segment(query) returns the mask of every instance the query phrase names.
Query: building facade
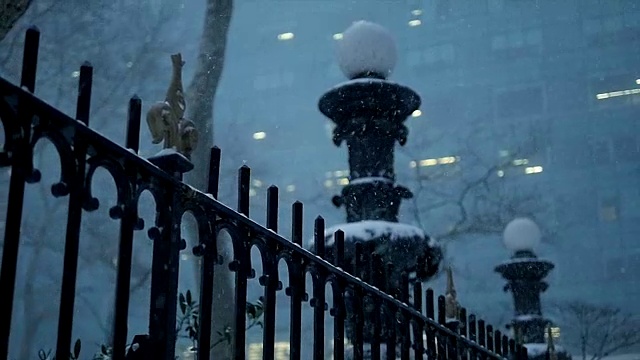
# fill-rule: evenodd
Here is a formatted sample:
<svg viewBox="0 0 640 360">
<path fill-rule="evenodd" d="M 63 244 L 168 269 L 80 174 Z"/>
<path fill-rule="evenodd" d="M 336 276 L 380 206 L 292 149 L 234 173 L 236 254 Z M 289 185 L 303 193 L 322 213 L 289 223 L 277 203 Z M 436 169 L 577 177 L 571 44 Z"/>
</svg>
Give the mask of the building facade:
<svg viewBox="0 0 640 360">
<path fill-rule="evenodd" d="M 480 163 L 494 164 L 518 152 L 524 143 L 531 149 L 495 172 L 509 190 L 528 191 L 545 202 L 542 225 L 551 228 L 540 255 L 552 258 L 558 267 L 550 280 L 553 289 L 545 296 L 554 301 L 581 298 L 612 303 L 630 312 L 639 312 L 640 234 L 640 128 L 640 4 L 633 0 L 568 0 L 552 2 L 537 0 L 454 0 L 238 1 L 230 35 L 228 60 L 216 104 L 217 121 L 231 123 L 250 140 L 257 156 L 248 163 L 268 163 L 277 173 L 264 172 L 254 185 L 255 199 L 262 202 L 266 183 L 277 183 L 283 190 L 283 201 L 306 200 L 306 224 L 319 212 L 331 223 L 338 223 L 343 215 L 325 200 L 349 182 L 345 149 L 335 150 L 330 141 L 332 126 L 317 109 L 317 100 L 325 90 L 343 80 L 335 59 L 335 44 L 352 21 L 364 19 L 380 23 L 396 35 L 400 59 L 390 79 L 410 86 L 422 96 L 424 106 L 407 122 L 413 139 L 423 134 L 424 142 L 412 140 L 396 159 L 399 179 L 446 166 L 440 187 L 452 186 Z M 504 256 L 498 245 L 481 245 L 483 236 L 474 235 L 468 245 L 454 244 L 449 253 L 459 269 L 471 268 L 469 277 L 460 276 L 461 303 L 508 301 L 495 274 L 491 274 L 493 264 Z M 447 225 L 447 211 L 427 219 L 425 230 Z M 477 157 L 470 157 L 463 149 L 470 142 Z M 416 222 L 411 212 L 405 212 L 405 222 Z M 608 296 L 593 297 L 594 289 Z M 279 323 L 286 332 L 286 320 Z M 305 229 L 308 239 L 312 229 Z"/>
</svg>

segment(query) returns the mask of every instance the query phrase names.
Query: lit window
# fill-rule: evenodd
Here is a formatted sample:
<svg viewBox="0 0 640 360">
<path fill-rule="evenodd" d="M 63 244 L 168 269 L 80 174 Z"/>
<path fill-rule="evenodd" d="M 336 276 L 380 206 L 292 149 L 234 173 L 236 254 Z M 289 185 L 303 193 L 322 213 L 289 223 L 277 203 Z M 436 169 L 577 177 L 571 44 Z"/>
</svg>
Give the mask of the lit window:
<svg viewBox="0 0 640 360">
<path fill-rule="evenodd" d="M 189 259 L 188 255 L 186 254 L 181 254 L 181 260 L 185 261 Z"/>
<path fill-rule="evenodd" d="M 343 38 L 343 34 L 341 33 L 335 33 L 337 34 L 333 34 L 333 39 L 336 40 L 342 40 Z"/>
<path fill-rule="evenodd" d="M 408 23 L 409 26 L 414 27 L 421 25 L 421 20 L 415 19 L 414 20 L 410 20 Z"/>
<path fill-rule="evenodd" d="M 80 73 L 80 71 L 73 71 L 71 75 L 74 79 L 75 78 L 79 77 Z"/>
<path fill-rule="evenodd" d="M 636 84 L 640 85 L 640 79 L 636 79 Z"/>
<path fill-rule="evenodd" d="M 325 187 L 329 188 L 333 186 L 333 181 L 331 180 L 325 180 L 324 185 Z"/>
<path fill-rule="evenodd" d="M 416 110 L 412 112 L 411 116 L 414 117 L 418 117 L 422 115 L 422 114 L 421 110 Z"/>
<path fill-rule="evenodd" d="M 413 168 L 417 167 L 417 162 L 415 161 L 410 161 L 409 165 L 412 169 Z"/>
<path fill-rule="evenodd" d="M 349 171 L 347 170 L 339 170 L 337 171 L 336 171 L 332 174 L 336 177 L 344 177 L 349 175 Z"/>
<path fill-rule="evenodd" d="M 291 32 L 288 32 L 280 34 L 277 36 L 278 40 L 283 41 L 290 40 L 294 38 L 294 34 Z"/>
<path fill-rule="evenodd" d="M 262 359 L 263 345 L 262 343 L 253 343 L 249 345 L 248 358 L 250 360 L 254 360 Z"/>
<path fill-rule="evenodd" d="M 629 89 L 627 90 L 623 90 L 604 93 L 601 93 L 596 95 L 596 99 L 601 100 L 617 97 L 624 96 L 640 94 L 640 89 Z"/>
<path fill-rule="evenodd" d="M 560 328 L 558 327 L 550 327 L 549 329 L 551 332 L 552 337 L 555 339 L 559 338 L 561 333 L 560 332 Z M 546 340 L 548 337 L 548 331 L 547 332 L 546 330 L 544 335 Z"/>
<path fill-rule="evenodd" d="M 418 16 L 422 15 L 423 11 L 420 9 L 415 9 L 411 11 L 411 14 L 414 16 Z"/>
<path fill-rule="evenodd" d="M 526 167 L 525 170 L 525 174 L 535 174 L 543 172 L 543 167 L 541 166 L 534 166 L 530 167 Z"/>
<path fill-rule="evenodd" d="M 451 164 L 456 162 L 456 157 L 450 156 L 446 157 L 443 157 L 438 159 L 438 163 L 441 164 Z"/>
<path fill-rule="evenodd" d="M 257 187 L 261 187 L 263 184 L 260 180 L 256 179 L 252 180 L 253 186 Z"/>
<path fill-rule="evenodd" d="M 497 176 L 500 177 L 504 177 L 505 174 L 503 170 L 498 170 L 497 172 Z"/>
<path fill-rule="evenodd" d="M 530 162 L 529 161 L 528 159 L 514 159 L 513 161 L 513 165 L 515 166 L 519 166 L 526 165 Z"/>
<path fill-rule="evenodd" d="M 348 185 L 349 183 L 349 182 L 348 178 L 341 178 L 337 180 L 337 183 L 340 185 Z"/>
<path fill-rule="evenodd" d="M 266 132 L 264 132 L 260 131 L 262 132 L 257 132 L 253 134 L 253 139 L 258 140 L 262 140 L 266 138 Z"/>
<path fill-rule="evenodd" d="M 295 191 L 295 185 L 288 185 L 287 187 L 286 185 L 286 190 L 287 192 L 291 192 Z"/>
<path fill-rule="evenodd" d="M 275 342 L 274 345 L 274 358 L 277 360 L 285 359 L 289 359 L 290 355 L 290 344 L 287 342 Z M 253 343 L 249 345 L 248 358 L 250 360 L 258 360 L 263 358 L 263 343 Z"/>
<path fill-rule="evenodd" d="M 256 190 L 254 189 L 250 189 L 249 192 L 249 196 L 252 197 L 256 196 L 257 194 Z"/>
<path fill-rule="evenodd" d="M 428 166 L 432 166 L 437 165 L 438 161 L 437 159 L 423 159 L 425 160 L 420 160 L 419 164 L 421 167 Z"/>
<path fill-rule="evenodd" d="M 275 359 L 289 359 L 290 355 L 290 344 L 287 342 L 276 342 L 274 345 L 275 354 Z"/>
</svg>

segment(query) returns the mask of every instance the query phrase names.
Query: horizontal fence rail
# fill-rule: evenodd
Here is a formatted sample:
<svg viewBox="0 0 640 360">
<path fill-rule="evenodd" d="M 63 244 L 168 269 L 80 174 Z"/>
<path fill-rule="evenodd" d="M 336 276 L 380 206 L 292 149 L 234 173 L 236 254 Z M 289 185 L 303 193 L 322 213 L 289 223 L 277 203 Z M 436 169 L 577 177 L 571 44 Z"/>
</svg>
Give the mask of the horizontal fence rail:
<svg viewBox="0 0 640 360">
<path fill-rule="evenodd" d="M 92 194 L 92 178 L 98 168 L 106 169 L 114 179 L 117 190 L 117 203 L 109 209 L 110 218 L 120 221 L 118 261 L 113 331 L 113 359 L 127 359 L 126 346 L 132 335 L 127 333 L 133 233 L 146 228 L 137 211 L 139 196 L 149 190 L 158 205 L 155 223 L 147 232 L 153 242 L 151 296 L 149 315 L 149 334 L 137 335 L 134 340 L 143 358 L 174 360 L 175 354 L 179 259 L 181 251 L 190 251 L 201 258 L 200 315 L 197 354 L 199 360 L 210 360 L 211 332 L 211 312 L 214 298 L 213 277 L 223 260 L 217 252 L 218 233 L 225 230 L 232 238 L 233 258 L 228 267 L 234 272 L 236 301 L 232 342 L 235 359 L 245 359 L 247 290 L 248 280 L 255 276 L 249 255 L 254 246 L 261 254 L 263 272 L 257 277 L 264 290 L 263 359 L 274 359 L 276 292 L 283 290 L 278 271 L 278 262 L 285 259 L 290 285 L 284 290 L 290 298 L 290 359 L 301 359 L 301 304 L 308 301 L 313 308 L 313 359 L 325 359 L 325 316 L 333 319 L 333 358 L 442 359 L 527 359 L 526 349 L 462 308 L 458 319 L 445 319 L 445 297 L 435 297 L 432 289 L 423 290 L 421 282 L 411 283 L 405 273 L 397 298 L 381 291 L 384 276 L 375 277 L 370 284 L 341 269 L 344 259 L 344 232 L 336 232 L 334 258 L 327 258 L 324 245 L 325 221 L 319 216 L 314 223 L 315 251 L 302 248 L 303 203 L 295 202 L 292 206 L 291 241 L 278 233 L 278 189 L 273 186 L 268 189 L 266 227 L 249 218 L 250 169 L 244 165 L 238 171 L 238 202 L 235 210 L 217 200 L 221 151 L 217 148 L 211 148 L 207 194 L 182 182 L 182 175 L 171 162 L 155 163 L 138 156 L 142 101 L 135 96 L 130 99 L 125 146 L 121 146 L 89 128 L 89 111 L 91 99 L 92 67 L 86 62 L 80 69 L 77 109 L 75 120 L 34 96 L 39 34 L 35 27 L 26 32 L 22 79 L 19 87 L 0 77 L 0 115 L 5 133 L 5 144 L 0 156 L 0 166 L 11 168 L 0 285 L 0 293 L 9 304 L 0 308 L 0 358 L 6 359 L 8 354 L 25 189 L 25 183 L 40 182 L 40 173 L 33 165 L 33 149 L 38 140 L 45 138 L 52 142 L 60 156 L 60 178 L 50 189 L 54 197 L 68 197 L 68 208 L 56 351 L 57 360 L 68 359 L 71 351 L 77 276 L 78 248 L 83 213 L 96 210 L 101 205 Z M 180 222 L 185 211 L 193 214 L 198 226 L 198 245 L 188 250 L 180 235 Z M 380 308 L 373 320 L 373 341 L 366 346 L 363 342 L 364 306 Z M 374 255 L 369 263 L 379 269 L 390 266 Z M 345 345 L 345 327 L 354 327 L 351 345 Z M 331 286 L 333 307 L 328 310 L 326 284 Z M 364 246 L 356 244 L 356 260 L 366 256 Z M 305 276 L 311 273 L 313 289 L 305 289 Z M 353 275 L 368 270 L 357 260 Z"/>
</svg>

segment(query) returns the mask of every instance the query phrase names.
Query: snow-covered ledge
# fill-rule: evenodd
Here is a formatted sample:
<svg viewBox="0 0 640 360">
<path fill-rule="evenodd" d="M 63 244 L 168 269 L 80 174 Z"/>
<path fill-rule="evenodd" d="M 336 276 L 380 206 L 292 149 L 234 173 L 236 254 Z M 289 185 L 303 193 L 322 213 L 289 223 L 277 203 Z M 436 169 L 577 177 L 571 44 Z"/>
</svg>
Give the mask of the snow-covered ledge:
<svg viewBox="0 0 640 360">
<path fill-rule="evenodd" d="M 384 237 L 391 241 L 402 239 L 413 238 L 426 239 L 427 237 L 423 230 L 415 226 L 406 224 L 399 223 L 380 220 L 366 220 L 358 222 L 341 224 L 325 229 L 325 245 L 332 246 L 335 242 L 334 237 L 335 231 L 342 230 L 345 234 L 345 242 L 366 241 Z M 308 243 L 310 249 L 315 245 L 313 237 Z M 435 246 L 435 240 L 429 239 L 429 246 Z"/>
<path fill-rule="evenodd" d="M 523 344 L 527 349 L 527 353 L 529 357 L 535 357 L 540 356 L 546 354 L 546 353 L 548 349 L 548 345 L 545 343 L 525 343 L 527 344 Z M 559 353 L 566 352 L 564 348 L 560 346 L 556 345 L 554 345 L 556 353 Z"/>
</svg>

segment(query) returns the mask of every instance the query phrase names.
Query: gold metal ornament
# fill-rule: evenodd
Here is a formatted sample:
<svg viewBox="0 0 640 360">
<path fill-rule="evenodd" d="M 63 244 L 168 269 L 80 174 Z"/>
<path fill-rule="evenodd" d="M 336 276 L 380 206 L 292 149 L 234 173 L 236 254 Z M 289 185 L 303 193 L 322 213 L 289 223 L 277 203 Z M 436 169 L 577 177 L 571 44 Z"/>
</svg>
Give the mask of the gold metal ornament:
<svg viewBox="0 0 640 360">
<path fill-rule="evenodd" d="M 163 102 L 158 102 L 151 106 L 147 113 L 147 123 L 152 136 L 152 143 L 158 144 L 164 141 L 163 149 L 172 149 L 189 159 L 191 154 L 198 144 L 198 132 L 194 125 L 193 121 L 184 118 L 186 106 L 182 81 L 182 70 L 184 62 L 180 53 L 171 55 L 172 67 L 172 75 L 170 84 Z"/>
</svg>

